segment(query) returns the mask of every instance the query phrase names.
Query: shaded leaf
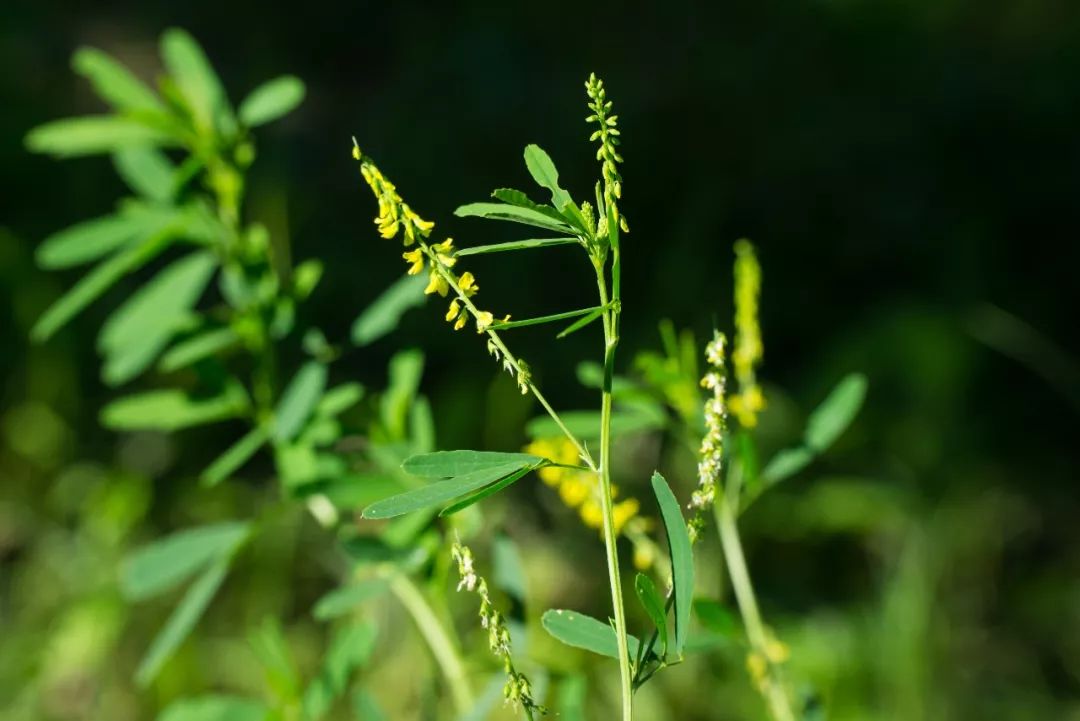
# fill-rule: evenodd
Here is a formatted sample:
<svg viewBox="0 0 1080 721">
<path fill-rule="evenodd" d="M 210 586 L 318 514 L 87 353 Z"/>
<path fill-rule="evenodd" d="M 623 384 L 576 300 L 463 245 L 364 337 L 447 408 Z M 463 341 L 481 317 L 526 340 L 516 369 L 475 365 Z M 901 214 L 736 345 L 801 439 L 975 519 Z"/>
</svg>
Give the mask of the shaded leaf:
<svg viewBox="0 0 1080 721">
<path fill-rule="evenodd" d="M 250 524 L 242 522 L 226 522 L 183 530 L 147 545 L 130 555 L 123 564 L 120 577 L 120 589 L 126 600 L 141 601 L 173 590 L 207 564 L 213 561 L 230 556 L 248 537 Z"/>
<path fill-rule="evenodd" d="M 360 346 L 365 346 L 393 331 L 397 326 L 401 318 L 407 311 L 424 303 L 426 297 L 423 291 L 427 282 L 426 275 L 405 275 L 380 294 L 353 322 L 350 334 L 353 344 Z"/>
<path fill-rule="evenodd" d="M 393 440 L 405 441 L 407 434 L 407 425 L 410 412 L 418 389 L 424 366 L 424 354 L 417 350 L 407 350 L 396 353 L 391 359 L 389 366 L 389 383 L 380 400 L 381 419 L 385 429 Z"/>
<path fill-rule="evenodd" d="M 178 389 L 157 390 L 126 396 L 110 403 L 101 411 L 101 423 L 112 430 L 157 430 L 169 432 L 193 426 L 202 425 L 240 416 L 248 410 L 249 402 L 243 388 L 238 385 L 230 385 L 219 395 L 203 398 L 195 398 Z"/>
<path fill-rule="evenodd" d="M 780 450 L 766 465 L 762 471 L 761 476 L 766 485 L 771 485 L 786 479 L 802 470 L 812 462 L 814 455 L 810 450 L 802 447 Z"/>
<path fill-rule="evenodd" d="M 302 102 L 305 96 L 305 85 L 298 77 L 287 75 L 269 81 L 261 85 L 251 92 L 239 106 L 240 121 L 251 128 L 274 120 L 290 112 Z"/>
<path fill-rule="evenodd" d="M 868 384 L 866 376 L 860 373 L 852 373 L 842 379 L 823 402 L 813 411 L 808 420 L 804 438 L 805 445 L 817 453 L 822 453 L 830 447 L 855 418 L 865 398 Z"/>
<path fill-rule="evenodd" d="M 201 483 L 207 487 L 212 487 L 229 477 L 247 462 L 269 439 L 269 432 L 262 426 L 254 428 L 233 444 L 204 470 L 200 477 Z"/>
<path fill-rule="evenodd" d="M 174 194 L 174 186 L 175 168 L 165 154 L 153 147 L 143 146 L 134 146 L 116 151 L 112 157 L 118 173 L 132 190 L 150 200 L 164 202 L 171 200 Z"/>
<path fill-rule="evenodd" d="M 135 676 L 136 684 L 145 687 L 156 677 L 165 663 L 189 634 L 203 614 L 225 579 L 229 569 L 229 559 L 222 559 L 213 563 L 192 585 L 176 607 L 165 624 L 151 643 L 150 647 L 140 663 Z"/>
<path fill-rule="evenodd" d="M 587 615 L 568 610 L 557 610 L 553 609 L 545 612 L 542 617 L 542 625 L 548 633 L 558 640 L 568 645 L 612 658 L 618 659 L 618 647 L 616 634 L 612 626 Z M 639 652 L 640 642 L 635 636 L 628 635 L 628 645 L 630 657 L 636 658 Z"/>
<path fill-rule="evenodd" d="M 263 669 L 267 684 L 280 702 L 288 704 L 297 700 L 301 684 L 301 680 L 297 666 L 291 650 L 281 628 L 280 622 L 275 617 L 267 616 L 262 623 L 248 634 L 249 644 Z"/>
<path fill-rule="evenodd" d="M 253 700 L 236 696 L 213 695 L 193 698 L 181 699 L 172 703 L 157 717 L 157 721 L 268 721 L 270 711 L 265 706 Z"/>
<path fill-rule="evenodd" d="M 689 534 L 678 502 L 663 476 L 657 472 L 653 474 L 651 481 L 654 493 L 659 504 L 667 535 L 672 567 L 675 620 L 675 635 L 673 651 L 677 656 L 681 654 L 688 636 L 693 598 L 694 578 L 693 556 Z"/>
<path fill-rule="evenodd" d="M 703 627 L 712 632 L 730 639 L 735 638 L 740 634 L 740 626 L 737 618 L 733 612 L 718 602 L 708 599 L 694 599 L 693 608 L 695 614 Z"/>
<path fill-rule="evenodd" d="M 493 572 L 493 578 L 495 585 L 520 602 L 524 602 L 526 598 L 526 577 L 524 564 L 517 546 L 508 536 L 501 534 L 495 537 L 493 547 L 494 553 Z"/>
<path fill-rule="evenodd" d="M 346 614 L 353 610 L 360 604 L 385 592 L 389 587 L 388 581 L 383 578 L 373 578 L 353 583 L 333 590 L 321 597 L 316 603 L 311 614 L 318 620 L 323 621 L 331 620 Z"/>
<path fill-rule="evenodd" d="M 668 647 L 668 638 L 667 615 L 664 601 L 651 578 L 639 572 L 635 578 L 635 590 L 638 598 L 643 608 L 657 630 L 665 655 Z"/>
<path fill-rule="evenodd" d="M 327 367 L 318 361 L 310 361 L 300 368 L 282 394 L 275 411 L 274 440 L 281 442 L 293 439 L 315 409 L 325 389 L 327 377 Z"/>
<path fill-rule="evenodd" d="M 182 369 L 231 347 L 238 343 L 240 338 L 231 327 L 209 329 L 178 342 L 174 346 L 164 353 L 158 365 L 163 372 L 172 372 Z"/>
<path fill-rule="evenodd" d="M 139 218 L 123 215 L 110 215 L 87 221 L 81 222 L 50 235 L 36 248 L 35 257 L 38 265 L 45 269 L 56 269 L 74 266 L 95 260 L 125 245 L 144 229 L 144 225 Z"/>
<path fill-rule="evenodd" d="M 657 429 L 664 425 L 666 418 L 661 407 L 653 403 L 647 404 L 625 405 L 625 408 L 614 411 L 611 418 L 611 433 L 616 436 Z M 574 435 L 584 440 L 594 440 L 600 437 L 601 414 L 597 411 L 568 411 L 560 414 L 563 421 Z M 533 438 L 548 438 L 562 435 L 562 431 L 550 416 L 540 416 L 529 421 L 526 426 L 526 433 Z"/>
<path fill-rule="evenodd" d="M 334 417 L 351 408 L 363 398 L 365 391 L 364 386 L 355 382 L 350 382 L 335 387 L 325 392 L 316 407 L 315 414 L 322 417 Z"/>
<path fill-rule="evenodd" d="M 352 697 L 352 706 L 354 718 L 358 721 L 386 721 L 388 718 L 372 694 L 363 688 L 359 688 L 354 693 Z"/>
<path fill-rule="evenodd" d="M 303 712 L 305 721 L 314 721 L 323 717 L 331 708 L 335 699 L 345 691 L 349 678 L 357 667 L 367 661 L 375 646 L 376 631 L 374 625 L 361 623 L 339 629 L 335 634 L 325 658 L 319 676 L 311 682 L 305 692 L 302 703 Z"/>
</svg>

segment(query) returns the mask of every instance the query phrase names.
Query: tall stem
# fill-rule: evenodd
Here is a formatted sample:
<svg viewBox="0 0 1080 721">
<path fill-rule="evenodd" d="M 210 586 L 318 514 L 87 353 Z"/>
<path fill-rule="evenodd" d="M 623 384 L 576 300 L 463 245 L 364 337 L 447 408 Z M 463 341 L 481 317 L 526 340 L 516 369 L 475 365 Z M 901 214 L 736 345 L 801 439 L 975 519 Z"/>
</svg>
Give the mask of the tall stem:
<svg viewBox="0 0 1080 721">
<path fill-rule="evenodd" d="M 600 468 L 600 488 L 604 538 L 619 659 L 623 721 L 633 721 L 633 671 L 630 656 L 617 550 L 617 537 L 614 517 L 611 476 L 611 426 L 612 404 L 611 392 L 616 348 L 618 343 L 618 320 L 619 306 L 618 289 L 616 285 L 616 295 L 609 310 L 604 313 L 603 318 L 605 341 L 604 366 L 604 378 L 602 390 Z M 602 264 L 597 264 L 597 275 L 601 304 L 606 306 L 609 302 L 607 286 Z"/>
<path fill-rule="evenodd" d="M 767 676 L 761 689 L 775 721 L 795 721 L 786 693 L 775 673 L 775 667 L 769 656 L 767 639 L 746 563 L 732 507 L 725 493 L 720 493 L 715 506 L 715 514 L 733 588 L 751 647 L 764 660 L 768 667 Z"/>
<path fill-rule="evenodd" d="M 464 667 L 456 647 L 422 593 L 410 579 L 399 572 L 391 571 L 389 577 L 390 589 L 410 614 L 433 654 L 447 682 L 458 714 L 464 714 L 471 710 L 474 704 L 474 700 Z"/>
</svg>

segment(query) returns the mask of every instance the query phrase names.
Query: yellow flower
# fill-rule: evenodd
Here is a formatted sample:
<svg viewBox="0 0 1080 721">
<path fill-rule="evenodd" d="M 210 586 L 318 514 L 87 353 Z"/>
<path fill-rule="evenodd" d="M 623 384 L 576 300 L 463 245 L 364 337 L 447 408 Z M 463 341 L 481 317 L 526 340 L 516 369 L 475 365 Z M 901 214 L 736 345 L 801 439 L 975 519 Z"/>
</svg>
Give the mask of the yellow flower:
<svg viewBox="0 0 1080 721">
<path fill-rule="evenodd" d="M 439 261 L 448 268 L 452 267 L 456 264 L 457 260 L 453 255 L 453 242 L 452 238 L 447 238 L 444 242 L 432 245 L 432 248 L 435 252 Z"/>
<path fill-rule="evenodd" d="M 479 288 L 472 273 L 468 271 L 461 275 L 458 281 L 459 286 L 464 294 L 468 297 L 475 295 Z"/>
<path fill-rule="evenodd" d="M 408 252 L 403 253 L 402 257 L 411 264 L 407 272 L 408 275 L 415 275 L 422 271 L 424 267 L 423 253 L 421 249 L 418 249 Z"/>
<path fill-rule="evenodd" d="M 633 550 L 633 563 L 636 569 L 640 571 L 645 571 L 652 567 L 654 560 L 655 551 L 653 546 L 642 543 L 635 543 Z"/>
<path fill-rule="evenodd" d="M 457 298 L 454 298 L 451 302 L 447 313 L 444 319 L 448 322 L 455 320 L 461 312 Z"/>
<path fill-rule="evenodd" d="M 429 282 L 424 292 L 427 294 L 438 293 L 445 298 L 449 288 L 447 282 L 439 272 L 433 268 L 430 272 L 429 277 Z"/>
<path fill-rule="evenodd" d="M 767 677 L 768 665 L 766 659 L 760 654 L 756 652 L 751 652 L 747 657 L 746 663 L 748 671 L 755 685 L 759 690 L 763 690 L 766 686 L 768 681 Z"/>
<path fill-rule="evenodd" d="M 559 494 L 562 501 L 569 507 L 576 507 L 583 503 L 590 493 L 591 479 L 585 479 L 581 478 L 581 472 L 574 471 L 567 469 L 559 469 L 563 471 L 563 476 L 559 486 Z"/>
<path fill-rule="evenodd" d="M 594 499 L 590 499 L 581 505 L 579 512 L 582 519 L 586 525 L 592 528 L 599 529 L 603 528 L 603 516 L 601 507 L 598 501 Z"/>
<path fill-rule="evenodd" d="M 620 534 L 626 523 L 637 515 L 640 506 L 638 500 L 634 498 L 629 498 L 616 504 L 613 509 L 613 517 L 616 534 Z"/>
<path fill-rule="evenodd" d="M 463 312 L 458 318 L 456 323 L 454 324 L 453 328 L 455 331 L 459 330 L 464 327 L 467 321 L 467 314 Z"/>
<path fill-rule="evenodd" d="M 481 333 L 487 330 L 495 320 L 491 312 L 485 311 L 479 311 L 476 316 L 477 332 Z"/>
<path fill-rule="evenodd" d="M 381 236 L 386 239 L 391 239 L 396 236 L 399 229 L 399 222 L 388 215 L 376 218 L 376 223 Z"/>
<path fill-rule="evenodd" d="M 738 418 L 740 424 L 747 428 L 756 426 L 758 412 L 765 408 L 765 398 L 756 381 L 755 369 L 763 358 L 763 345 L 759 321 L 759 298 L 762 280 L 760 267 L 752 244 L 744 238 L 735 244 L 736 261 L 734 266 L 735 286 L 735 342 L 731 357 L 735 375 L 739 388 L 739 394 L 731 398 L 731 410 Z"/>
</svg>

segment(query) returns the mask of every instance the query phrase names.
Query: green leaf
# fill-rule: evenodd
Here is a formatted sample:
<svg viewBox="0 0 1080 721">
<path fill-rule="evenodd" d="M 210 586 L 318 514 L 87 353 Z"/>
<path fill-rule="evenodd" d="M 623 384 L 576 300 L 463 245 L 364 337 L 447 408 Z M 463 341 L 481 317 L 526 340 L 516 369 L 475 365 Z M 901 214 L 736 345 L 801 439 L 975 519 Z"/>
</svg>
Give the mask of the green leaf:
<svg viewBox="0 0 1080 721">
<path fill-rule="evenodd" d="M 118 173 L 133 191 L 150 200 L 160 202 L 169 202 L 174 196 L 175 168 L 166 156 L 154 147 L 134 146 L 118 150 L 113 156 L 114 164 Z"/>
<path fill-rule="evenodd" d="M 495 537 L 493 545 L 494 556 L 493 571 L 493 579 L 496 586 L 518 601 L 524 602 L 527 596 L 525 567 L 517 546 L 508 536 L 499 534 Z"/>
<path fill-rule="evenodd" d="M 580 240 L 575 237 L 561 237 L 557 238 L 531 239 L 471 247 L 458 250 L 454 256 L 458 257 L 530 249 L 541 248 L 571 244 L 580 244 Z"/>
<path fill-rule="evenodd" d="M 322 417 L 331 418 L 337 416 L 352 407 L 363 398 L 365 391 L 364 386 L 355 382 L 350 382 L 335 387 L 325 392 L 316 407 L 315 415 Z"/>
<path fill-rule="evenodd" d="M 283 393 L 275 412 L 274 439 L 279 442 L 289 441 L 293 439 L 314 411 L 325 389 L 327 378 L 327 367 L 318 361 L 309 361 L 297 372 Z"/>
<path fill-rule="evenodd" d="M 269 439 L 269 432 L 262 426 L 254 428 L 233 444 L 204 470 L 200 477 L 201 484 L 209 488 L 215 486 L 233 474 L 249 460 Z"/>
<path fill-rule="evenodd" d="M 677 657 L 681 654 L 688 635 L 693 598 L 694 578 L 694 571 L 692 549 L 688 531 L 678 502 L 663 476 L 656 471 L 651 478 L 653 490 L 659 504 L 667 535 L 672 567 L 675 620 L 675 639 L 673 651 Z"/>
<path fill-rule="evenodd" d="M 226 522 L 188 529 L 175 533 L 142 548 L 130 555 L 123 564 L 120 577 L 120 590 L 127 601 L 140 601 L 163 594 L 177 587 L 207 564 L 231 556 L 250 534 L 250 524 L 242 522 Z"/>
<path fill-rule="evenodd" d="M 585 707 L 588 688 L 587 681 L 584 675 L 578 673 L 567 676 L 559 685 L 557 705 L 557 712 L 559 721 L 585 721 Z"/>
<path fill-rule="evenodd" d="M 168 432 L 199 425 L 208 424 L 240 416 L 249 409 L 249 399 L 240 385 L 229 385 L 218 395 L 205 398 L 195 398 L 178 389 L 155 390 L 123 397 L 105 406 L 101 413 L 101 422 L 108 428 L 121 431 L 136 430 L 158 430 Z"/>
<path fill-rule="evenodd" d="M 354 693 L 352 697 L 352 706 L 354 718 L 358 721 L 386 721 L 387 717 L 385 713 L 380 706 L 372 694 L 363 688 L 359 688 Z"/>
<path fill-rule="evenodd" d="M 771 486 L 792 476 L 802 470 L 812 462 L 814 455 L 812 451 L 802 447 L 781 450 L 773 456 L 762 471 L 761 476 L 766 486 Z"/>
<path fill-rule="evenodd" d="M 557 610 L 553 609 L 545 612 L 542 617 L 542 625 L 549 634 L 565 644 L 590 651 L 597 654 L 617 659 L 619 654 L 616 633 L 612 626 L 587 615 L 568 610 Z M 633 659 L 638 656 L 640 641 L 632 635 L 628 635 L 629 654 Z"/>
<path fill-rule="evenodd" d="M 31 331 L 31 337 L 38 342 L 45 341 L 107 290 L 122 277 L 142 266 L 165 249 L 172 239 L 164 233 L 158 233 L 104 261 L 82 278 L 65 294 L 52 303 L 38 320 Z"/>
<path fill-rule="evenodd" d="M 666 657 L 668 645 L 667 613 L 664 600 L 651 579 L 646 575 L 638 573 L 635 578 L 635 591 L 646 613 L 652 621 L 657 631 Z"/>
<path fill-rule="evenodd" d="M 561 339 L 586 327 L 603 316 L 605 309 L 602 307 L 578 319 L 556 335 L 556 339 Z"/>
<path fill-rule="evenodd" d="M 507 188 L 501 188 L 493 191 L 492 196 L 499 200 L 512 205 L 533 210 L 546 216 L 557 222 L 566 223 L 567 219 L 556 209 L 546 204 L 537 203 L 533 201 L 523 192 L 518 190 Z"/>
<path fill-rule="evenodd" d="M 828 396 L 813 412 L 809 417 L 804 437 L 805 445 L 817 453 L 821 453 L 828 449 L 852 422 L 856 416 L 865 399 L 868 383 L 866 376 L 860 373 L 851 373 L 841 380 Z"/>
<path fill-rule="evenodd" d="M 512 464 L 520 467 L 541 463 L 544 459 L 530 454 L 465 450 L 443 451 L 408 457 L 402 465 L 403 470 L 412 475 L 427 478 L 449 478 Z"/>
<path fill-rule="evenodd" d="M 286 75 L 264 83 L 251 92 L 239 106 L 239 115 L 241 122 L 250 127 L 258 126 L 274 120 L 292 111 L 302 102 L 305 96 L 305 85 L 298 77 Z"/>
<path fill-rule="evenodd" d="M 106 356 L 102 376 L 109 384 L 116 385 L 134 378 L 153 362 L 175 334 L 187 321 L 191 310 L 203 293 L 217 267 L 217 258 L 207 250 L 191 254 L 173 262 L 132 295 L 104 323 L 98 337 L 98 348 Z"/>
<path fill-rule="evenodd" d="M 380 413 L 383 426 L 391 439 L 403 441 L 407 438 L 407 426 L 410 412 L 418 389 L 424 366 L 424 354 L 414 349 L 398 352 L 392 357 L 389 366 L 389 383 L 380 400 Z"/>
<path fill-rule="evenodd" d="M 351 339 L 356 346 L 365 346 L 393 331 L 397 326 L 402 316 L 410 309 L 424 304 L 426 296 L 423 291 L 427 282 L 426 275 L 405 275 L 380 294 L 355 320 L 351 329 Z"/>
<path fill-rule="evenodd" d="M 557 221 L 542 213 L 531 209 L 505 204 L 480 202 L 465 205 L 455 209 L 455 215 L 459 217 L 477 217 L 515 222 L 547 229 L 556 232 L 565 233 L 573 229 L 564 221 Z"/>
<path fill-rule="evenodd" d="M 71 267 L 95 260 L 125 245 L 144 229 L 144 224 L 139 218 L 123 215 L 109 215 L 70 226 L 47 237 L 36 249 L 35 256 L 38 265 L 45 269 L 57 269 Z"/>
<path fill-rule="evenodd" d="M 211 695 L 195 698 L 181 699 L 172 703 L 157 717 L 157 721 L 268 721 L 271 713 L 265 706 L 253 700 L 235 696 Z"/>
<path fill-rule="evenodd" d="M 381 594 L 387 590 L 389 586 L 388 581 L 383 578 L 373 578 L 354 583 L 334 590 L 321 597 L 316 603 L 311 614 L 319 621 L 327 621 L 349 613 L 362 603 Z"/>
<path fill-rule="evenodd" d="M 161 42 L 161 52 L 164 63 L 184 99 L 198 126 L 205 130 L 215 129 L 228 135 L 234 123 L 223 86 L 217 75 L 202 49 L 190 34 L 183 30 L 172 27 L 163 34 Z"/>
<path fill-rule="evenodd" d="M 335 699 L 343 693 L 354 670 L 367 661 L 375 647 L 376 631 L 373 625 L 364 622 L 340 629 L 335 635 L 323 663 L 319 676 L 307 687 L 302 704 L 304 721 L 315 721 L 323 717 L 331 708 Z"/>
<path fill-rule="evenodd" d="M 28 133 L 25 140 L 27 148 L 32 152 L 52 155 L 57 158 L 63 158 L 108 153 L 135 146 L 160 145 L 176 145 L 176 140 L 172 135 L 134 120 L 116 116 L 84 116 L 53 121 L 37 127 Z"/>
<path fill-rule="evenodd" d="M 612 415 L 610 428 L 613 435 L 618 436 L 652 430 L 662 427 L 665 421 L 662 408 L 655 405 L 634 404 L 626 406 L 626 410 L 617 410 Z M 599 411 L 570 411 L 559 414 L 565 425 L 575 435 L 584 440 L 594 440 L 600 437 L 601 417 Z M 526 433 L 532 438 L 547 438 L 561 436 L 563 432 L 550 416 L 540 416 L 529 421 L 526 425 Z"/>
<path fill-rule="evenodd" d="M 561 210 L 568 204 L 572 202 L 570 195 L 558 185 L 558 173 L 548 154 L 541 148 L 533 143 L 525 147 L 524 158 L 528 169 L 534 180 L 541 186 L 549 190 L 552 196 L 552 204 L 556 209 Z"/>
<path fill-rule="evenodd" d="M 525 467 L 490 485 L 483 487 L 478 491 L 455 502 L 441 511 L 439 516 L 448 516 L 459 512 L 477 503 L 482 500 L 503 490 L 519 480 L 532 470 L 532 467 Z"/>
<path fill-rule="evenodd" d="M 138 686 L 145 687 L 156 677 L 165 663 L 189 634 L 203 614 L 225 579 L 229 569 L 229 559 L 222 559 L 213 563 L 192 585 L 176 607 L 165 624 L 151 643 L 136 672 L 135 679 Z"/>
<path fill-rule="evenodd" d="M 75 72 L 87 78 L 92 84 L 97 95 L 116 109 L 122 111 L 162 111 L 164 107 L 154 92 L 111 56 L 95 48 L 84 47 L 77 50 L 73 56 L 72 65 Z"/>
<path fill-rule="evenodd" d="M 290 704 L 298 700 L 301 682 L 296 663 L 287 640 L 284 635 L 279 621 L 271 616 L 267 616 L 262 623 L 248 634 L 248 641 L 263 670 L 268 685 L 280 704 Z"/>
<path fill-rule="evenodd" d="M 178 342 L 163 355 L 158 365 L 159 369 L 165 372 L 173 372 L 189 366 L 233 346 L 238 343 L 240 339 L 236 332 L 230 327 L 208 329 Z"/>
<path fill-rule="evenodd" d="M 443 481 L 416 488 L 380 501 L 365 508 L 363 517 L 369 519 L 379 519 L 390 518 L 446 502 L 473 492 L 518 471 L 523 466 L 519 461 L 485 468 Z"/>
<path fill-rule="evenodd" d="M 708 599 L 696 599 L 693 604 L 693 610 L 704 628 L 712 632 L 730 639 L 737 637 L 740 632 L 740 626 L 734 613 L 726 607 L 715 601 Z"/>
</svg>

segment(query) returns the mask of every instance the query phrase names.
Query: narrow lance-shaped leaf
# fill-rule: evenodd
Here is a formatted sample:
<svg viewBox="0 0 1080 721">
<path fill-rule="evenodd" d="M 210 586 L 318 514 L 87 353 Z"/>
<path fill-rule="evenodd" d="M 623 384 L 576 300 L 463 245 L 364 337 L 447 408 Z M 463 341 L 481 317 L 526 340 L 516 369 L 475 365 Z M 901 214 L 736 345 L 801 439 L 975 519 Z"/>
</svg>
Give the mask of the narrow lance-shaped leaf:
<svg viewBox="0 0 1080 721">
<path fill-rule="evenodd" d="M 535 202 L 531 200 L 526 193 L 515 189 L 505 188 L 498 188 L 491 193 L 493 197 L 505 203 L 516 206 L 530 209 L 547 216 L 560 223 L 566 223 L 567 219 L 555 208 L 549 205 Z"/>
<path fill-rule="evenodd" d="M 519 480 L 534 469 L 530 466 L 521 469 L 496 482 L 482 488 L 477 492 L 458 500 L 440 512 L 439 516 L 448 516 L 459 512 L 503 490 Z"/>
<path fill-rule="evenodd" d="M 164 63 L 199 125 L 204 129 L 216 129 L 227 134 L 234 122 L 224 89 L 217 75 L 202 49 L 190 34 L 178 28 L 171 28 L 162 35 L 161 52 Z"/>
<path fill-rule="evenodd" d="M 553 610 L 545 611 L 542 617 L 542 625 L 548 633 L 558 640 L 568 645 L 612 658 L 618 658 L 618 646 L 616 633 L 612 626 L 587 615 L 568 610 Z M 635 636 L 628 635 L 628 647 L 630 656 L 636 658 L 639 652 L 640 642 Z"/>
<path fill-rule="evenodd" d="M 424 288 L 427 281 L 426 275 L 405 275 L 379 295 L 355 320 L 351 329 L 351 339 L 356 346 L 365 346 L 386 335 L 396 328 L 401 318 L 408 310 L 421 305 L 425 302 Z"/>
<path fill-rule="evenodd" d="M 93 261 L 125 245 L 144 229 L 144 224 L 141 219 L 121 214 L 107 216 L 78 223 L 55 233 L 46 238 L 36 249 L 35 258 L 39 266 L 45 269 L 56 269 L 70 267 Z"/>
<path fill-rule="evenodd" d="M 58 158 L 63 158 L 110 153 L 126 148 L 149 145 L 160 146 L 177 144 L 176 138 L 160 129 L 150 127 L 134 120 L 115 116 L 86 116 L 53 121 L 34 128 L 26 137 L 26 146 L 32 152 L 48 154 Z"/>
<path fill-rule="evenodd" d="M 828 396 L 814 411 L 808 419 L 804 440 L 808 447 L 818 453 L 826 451 L 853 421 L 864 401 L 868 384 L 866 376 L 860 373 L 851 373 L 841 380 Z"/>
<path fill-rule="evenodd" d="M 694 581 L 694 573 L 692 549 L 688 531 L 678 502 L 663 476 L 657 472 L 652 477 L 652 486 L 659 504 L 666 531 L 671 556 L 675 615 L 675 636 L 673 652 L 677 656 L 681 654 L 688 635 L 692 608 Z"/>
<path fill-rule="evenodd" d="M 212 564 L 192 585 L 176 607 L 161 630 L 151 643 L 150 647 L 137 669 L 135 678 L 138 685 L 145 687 L 156 677 L 165 663 L 189 634 L 203 614 L 225 579 L 229 569 L 229 559 L 222 559 Z"/>
<path fill-rule="evenodd" d="M 246 97 L 239 107 L 240 121 L 251 128 L 274 120 L 290 112 L 303 101 L 305 94 L 305 86 L 299 78 L 291 75 L 286 75 L 267 82 L 259 86 Z"/>
<path fill-rule="evenodd" d="M 567 223 L 555 220 L 544 214 L 531 209 L 504 204 L 480 202 L 465 205 L 455 209 L 455 215 L 459 217 L 477 217 L 515 222 L 551 230 L 555 232 L 564 233 L 573 230 Z"/>
<path fill-rule="evenodd" d="M 335 589 L 321 597 L 316 603 L 311 614 L 318 620 L 325 621 L 342 616 L 352 611 L 361 604 L 384 593 L 389 587 L 389 580 L 382 578 L 373 578 L 364 580 Z"/>
<path fill-rule="evenodd" d="M 444 503 L 468 494 L 514 473 L 521 468 L 521 463 L 510 463 L 479 470 L 442 481 L 420 487 L 375 503 L 367 507 L 363 513 L 364 518 L 373 519 L 390 518 Z"/>
<path fill-rule="evenodd" d="M 279 442 L 292 440 L 313 412 L 325 388 L 327 377 L 327 367 L 318 361 L 310 361 L 298 371 L 282 395 L 275 412 L 274 439 Z"/>
<path fill-rule="evenodd" d="M 316 721 L 324 716 L 331 708 L 335 699 L 343 693 L 354 670 L 366 662 L 374 650 L 376 635 L 375 627 L 367 623 L 360 623 L 342 628 L 336 633 L 324 660 L 319 676 L 309 685 L 303 697 L 302 704 L 305 721 Z"/>
<path fill-rule="evenodd" d="M 668 645 L 667 615 L 664 601 L 652 580 L 646 575 L 638 573 L 635 578 L 635 590 L 638 598 L 647 614 L 657 630 L 665 656 Z"/>
<path fill-rule="evenodd" d="M 174 191 L 175 168 L 166 156 L 154 147 L 135 146 L 128 148 L 124 148 L 114 153 L 113 160 L 118 173 L 133 191 L 153 201 L 166 202 L 172 199 Z"/>
<path fill-rule="evenodd" d="M 187 529 L 170 535 L 138 550 L 129 557 L 123 565 L 120 577 L 120 588 L 125 598 L 130 601 L 139 601 L 168 592 L 196 573 L 199 569 L 216 559 L 228 557 L 247 539 L 251 525 L 241 522 L 227 522 Z"/>
<path fill-rule="evenodd" d="M 260 426 L 254 428 L 237 441 L 204 470 L 200 478 L 201 482 L 204 486 L 213 487 L 232 475 L 263 447 L 268 440 L 270 435 L 266 428 Z"/>
<path fill-rule="evenodd" d="M 101 421 L 105 426 L 114 430 L 158 430 L 168 432 L 194 426 L 212 423 L 242 415 L 249 407 L 249 400 L 243 388 L 237 384 L 230 384 L 218 395 L 203 398 L 191 397 L 180 389 L 166 389 L 141 393 L 124 397 L 112 402 L 101 411 Z"/>
<path fill-rule="evenodd" d="M 459 257 L 476 255 L 551 247 L 556 246 L 574 244 L 580 244 L 580 240 L 575 237 L 559 237 L 556 238 L 531 239 L 464 248 L 457 251 L 455 255 Z"/>
<path fill-rule="evenodd" d="M 118 110 L 135 111 L 145 110 L 154 111 L 165 110 L 155 93 L 121 64 L 107 54 L 95 48 L 84 47 L 77 50 L 72 59 L 72 66 L 75 71 L 89 80 L 100 97 Z"/>
<path fill-rule="evenodd" d="M 449 478 L 514 463 L 519 467 L 536 464 L 545 459 L 530 454 L 465 450 L 454 451 L 443 451 L 413 456 L 405 460 L 401 467 L 409 474 L 427 478 Z"/>
<path fill-rule="evenodd" d="M 159 363 L 159 368 L 165 372 L 173 372 L 189 366 L 236 345 L 240 339 L 237 333 L 230 327 L 224 327 L 205 330 L 178 342 L 164 353 Z"/>
<path fill-rule="evenodd" d="M 262 704 L 251 699 L 235 696 L 212 695 L 193 698 L 183 698 L 172 703 L 157 717 L 157 721 L 267 721 L 270 711 Z"/>
</svg>

